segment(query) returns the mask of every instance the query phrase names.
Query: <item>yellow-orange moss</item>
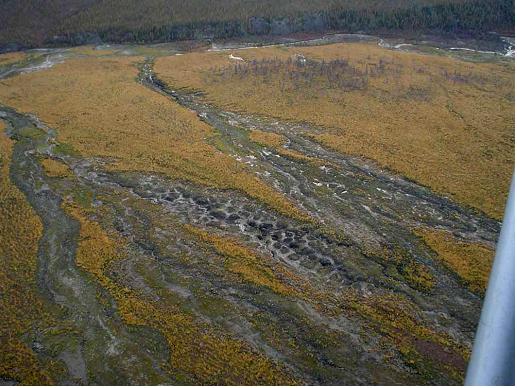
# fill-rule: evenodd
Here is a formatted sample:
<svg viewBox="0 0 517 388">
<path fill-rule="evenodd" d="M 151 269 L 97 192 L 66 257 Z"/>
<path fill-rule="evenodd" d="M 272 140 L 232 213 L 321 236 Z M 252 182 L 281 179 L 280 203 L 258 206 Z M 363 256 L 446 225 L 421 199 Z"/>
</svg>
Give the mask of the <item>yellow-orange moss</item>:
<svg viewBox="0 0 517 388">
<path fill-rule="evenodd" d="M 182 311 L 180 306 L 174 304 L 147 300 L 135 291 L 117 284 L 105 274 L 104 270 L 112 261 L 120 259 L 123 255 L 122 241 L 108 235 L 96 222 L 89 220 L 84 210 L 71 203 L 66 203 L 64 208 L 80 222 L 80 235 L 76 258 L 78 265 L 96 276 L 101 284 L 108 289 L 117 302 L 119 312 L 127 324 L 148 326 L 158 330 L 166 337 L 170 351 L 170 364 L 172 373 L 184 377 L 185 381 L 193 384 L 218 385 L 251 385 L 255 384 L 266 385 L 276 385 L 295 384 L 296 382 L 284 369 L 264 356 L 252 350 L 246 343 L 216 331 L 206 324 L 198 321 L 194 316 Z"/>
<path fill-rule="evenodd" d="M 419 322 L 417 309 L 410 301 L 403 297 L 392 293 L 375 294 L 367 296 L 361 296 L 351 290 L 344 296 L 345 308 L 354 310 L 360 315 L 367 319 L 374 329 L 385 336 L 385 340 L 389 339 L 388 343 L 393 343 L 401 353 L 409 365 L 413 365 L 423 373 L 427 373 L 426 369 L 437 363 L 444 365 L 446 370 L 450 370 L 451 377 L 458 379 L 464 371 L 469 352 L 467 348 L 457 343 L 445 333 L 438 333 Z M 428 346 L 418 346 L 424 343 Z"/>
<path fill-rule="evenodd" d="M 250 139 L 255 142 L 264 146 L 269 147 L 273 149 L 283 156 L 293 159 L 309 162 L 316 162 L 316 159 L 312 158 L 297 151 L 284 147 L 288 140 L 285 136 L 276 133 L 263 131 L 254 129 L 255 130 L 250 131 Z"/>
<path fill-rule="evenodd" d="M 251 140 L 262 145 L 270 147 L 275 149 L 281 147 L 286 143 L 287 139 L 283 136 L 279 134 L 271 132 L 267 132 L 254 129 L 256 130 L 251 130 L 249 136 Z"/>
<path fill-rule="evenodd" d="M 20 75 L 3 81 L 0 90 L 0 101 L 21 111 L 35 113 L 51 126 L 58 130 L 58 140 L 69 145 L 85 156 L 99 156 L 115 160 L 109 168 L 117 170 L 134 170 L 158 172 L 174 177 L 224 189 L 235 189 L 263 202 L 282 213 L 303 220 L 311 220 L 308 216 L 279 192 L 266 184 L 250 171 L 247 166 L 209 144 L 211 138 L 219 136 L 210 126 L 200 120 L 195 113 L 138 83 L 136 79 L 138 73 L 137 64 L 144 58 L 126 57 L 85 57 L 68 60 L 47 70 Z"/>
<path fill-rule="evenodd" d="M 12 53 L 0 54 L 0 66 L 6 65 L 21 61 L 26 58 L 26 54 L 22 52 L 14 52 Z"/>
<path fill-rule="evenodd" d="M 101 282 L 103 286 L 108 287 L 114 284 L 104 273 L 105 266 L 111 262 L 123 258 L 119 249 L 120 243 L 107 235 L 97 222 L 90 221 L 87 217 L 87 212 L 72 202 L 68 201 L 63 203 L 63 206 L 66 211 L 80 222 L 80 229 L 78 245 L 76 255 L 76 261 L 78 266 L 95 275 Z"/>
<path fill-rule="evenodd" d="M 424 265 L 417 262 L 410 256 L 400 246 L 394 245 L 388 246 L 370 247 L 363 247 L 363 253 L 370 257 L 377 257 L 381 258 L 392 265 L 393 270 L 398 272 L 407 282 L 411 286 L 416 289 L 424 292 L 428 292 L 432 290 L 436 284 L 436 280 L 428 268 Z"/>
<path fill-rule="evenodd" d="M 279 294 L 284 295 L 296 295 L 298 292 L 294 287 L 285 282 L 295 276 L 279 265 L 275 265 L 265 258 L 259 256 L 249 248 L 230 237 L 215 235 L 191 225 L 186 225 L 185 229 L 190 233 L 213 246 L 217 252 L 225 258 L 225 265 L 228 270 L 241 276 L 244 280 L 258 285 L 267 287 Z"/>
<path fill-rule="evenodd" d="M 414 287 L 422 291 L 428 291 L 432 290 L 435 285 L 436 281 L 425 265 L 415 262 L 411 262 L 404 266 L 402 273 L 405 279 Z"/>
<path fill-rule="evenodd" d="M 13 146 L 12 141 L 3 133 L 4 125 L 0 120 L 0 258 L 2 265 L 0 272 L 0 310 L 2 317 L 0 321 L 0 377 L 11 379 L 27 385 L 51 384 L 52 380 L 42 366 L 30 348 L 22 342 L 22 336 L 34 327 L 41 326 L 51 319 L 45 311 L 45 307 L 37 292 L 35 279 L 36 275 L 36 259 L 38 247 L 38 242 L 42 232 L 42 226 L 38 217 L 28 203 L 25 197 L 11 182 L 9 176 L 9 168 Z"/>
<path fill-rule="evenodd" d="M 351 90 L 324 87 L 326 80 L 317 82 L 321 77 L 317 74 L 313 83 L 296 85 L 293 79 L 272 72 L 265 78 L 250 71 L 244 76 L 219 77 L 217 69 L 231 68 L 235 65 L 228 59 L 228 52 L 192 53 L 181 56 L 157 58 L 155 68 L 159 77 L 175 88 L 186 88 L 203 91 L 207 100 L 225 109 L 273 117 L 284 120 L 310 123 L 321 130 L 305 134 L 328 146 L 342 152 L 374 159 L 383 167 L 388 167 L 430 187 L 438 192 L 451 195 L 457 200 L 480 209 L 493 217 L 501 218 L 513 169 L 514 131 L 514 62 L 496 63 L 471 63 L 448 57 L 388 50 L 369 43 L 344 43 L 313 47 L 261 48 L 238 51 L 238 55 L 247 61 L 278 58 L 285 61 L 297 54 L 303 54 L 307 59 L 326 62 L 337 59 L 347 60 L 350 67 L 362 72 L 368 71 L 368 87 Z"/>
<path fill-rule="evenodd" d="M 70 169 L 67 165 L 62 162 L 55 159 L 50 158 L 46 158 L 40 161 L 46 174 L 51 177 L 63 178 L 73 175 Z"/>
<path fill-rule="evenodd" d="M 209 328 L 199 323 L 190 315 L 179 312 L 175 307 L 158 304 L 154 305 L 136 298 L 128 298 L 121 309 L 130 324 L 147 325 L 155 328 L 161 331 L 167 339 L 171 353 L 171 365 L 174 371 L 194 377 L 194 383 L 206 385 L 288 385 L 295 384 L 296 380 L 290 377 L 286 371 L 263 356 L 250 350 L 249 346 L 243 342 L 214 332 Z"/>
<path fill-rule="evenodd" d="M 439 230 L 420 229 L 414 232 L 422 238 L 428 246 L 436 252 L 438 257 L 447 267 L 458 275 L 466 284 L 471 291 L 480 294 L 484 294 L 487 284 L 494 255 L 494 250 L 488 246 L 478 243 L 472 243 L 461 241 L 448 232 Z"/>
</svg>

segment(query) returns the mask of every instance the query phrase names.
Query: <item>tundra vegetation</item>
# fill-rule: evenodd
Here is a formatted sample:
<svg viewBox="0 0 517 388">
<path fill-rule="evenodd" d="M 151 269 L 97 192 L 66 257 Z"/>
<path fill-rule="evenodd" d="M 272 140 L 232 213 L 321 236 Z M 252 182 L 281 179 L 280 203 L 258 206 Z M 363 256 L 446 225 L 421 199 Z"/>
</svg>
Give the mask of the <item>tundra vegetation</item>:
<svg viewBox="0 0 517 388">
<path fill-rule="evenodd" d="M 310 123 L 316 128 L 304 133 L 325 145 L 345 153 L 366 157 L 470 206 L 476 207 L 493 217 L 501 218 L 512 171 L 514 118 L 513 113 L 514 92 L 513 63 L 474 63 L 448 57 L 386 50 L 373 44 L 338 44 L 318 47 L 264 48 L 240 51 L 246 63 L 230 63 L 225 52 L 194 53 L 187 56 L 158 58 L 156 62 L 156 70 L 160 78 L 174 86 L 204 92 L 207 100 L 225 109 L 273 117 L 284 120 Z M 305 65 L 295 57 L 304 56 Z"/>
<path fill-rule="evenodd" d="M 308 217 L 293 204 L 272 188 L 266 185 L 239 163 L 210 144 L 210 139 L 219 136 L 193 113 L 169 101 L 164 97 L 152 92 L 135 82 L 138 71 L 136 64 L 144 59 L 136 57 L 96 58 L 73 59 L 44 73 L 31 73 L 7 80 L 0 92 L 2 101 L 22 111 L 35 113 L 47 123 L 58 130 L 58 140 L 68 144 L 80 153 L 86 155 L 118 158 L 113 168 L 121 170 L 148 170 L 221 188 L 232 188 L 245 191 L 249 195 L 265 201 L 280 211 L 304 219 Z M 33 90 L 60 90 L 55 94 L 33 92 Z M 113 127 L 121 128 L 114 132 Z"/>
<path fill-rule="evenodd" d="M 308 156 L 295 150 L 287 148 L 288 139 L 283 135 L 271 132 L 266 132 L 256 129 L 250 131 L 249 139 L 263 146 L 268 147 L 282 155 L 288 157 L 293 158 L 297 160 L 308 162 L 312 162 L 321 165 L 325 163 L 322 161 Z"/>
<path fill-rule="evenodd" d="M 493 251 L 488 247 L 482 244 L 475 244 L 458 241 L 453 236 L 446 232 L 437 230 L 420 230 L 415 233 L 422 237 L 426 243 L 437 253 L 439 259 L 441 260 L 465 282 L 469 289 L 476 293 L 483 294 L 487 284 L 493 257 Z"/>
<path fill-rule="evenodd" d="M 0 68 L 13 69 L 0 79 L 0 204 L 1 312 L 6 318 L 0 326 L 0 381 L 34 384 L 68 383 L 81 384 L 457 384 L 461 383 L 474 337 L 513 164 L 513 61 L 499 56 L 482 56 L 474 61 L 444 50 L 430 55 L 416 49 L 403 52 L 365 43 L 269 47 L 217 52 L 189 42 L 176 45 L 85 47 L 0 56 Z M 119 3 L 106 1 L 83 9 L 77 0 L 77 20 Z M 306 12 L 322 2 L 296 2 Z M 451 7 L 464 7 L 475 2 L 457 1 Z M 440 6 L 441 1 L 419 3 Z"/>
<path fill-rule="evenodd" d="M 22 52 L 15 52 L 11 53 L 5 54 L 0 57 L 0 66 L 4 66 L 21 61 L 23 58 L 24 60 L 25 54 Z"/>
<path fill-rule="evenodd" d="M 0 253 L 2 260 L 2 266 L 0 288 L 2 297 L 0 307 L 3 317 L 0 327 L 0 375 L 28 385 L 48 384 L 53 383 L 48 373 L 27 344 L 23 342 L 23 337 L 32 330 L 40 330 L 47 329 L 52 326 L 51 317 L 44 301 L 38 293 L 36 281 L 36 255 L 38 247 L 38 242 L 42 232 L 42 225 L 40 220 L 27 202 L 24 196 L 11 182 L 9 176 L 9 167 L 12 151 L 12 141 L 3 133 L 5 125 L 0 121 L 0 128 L 2 132 L 0 136 L 0 216 Z"/>
</svg>

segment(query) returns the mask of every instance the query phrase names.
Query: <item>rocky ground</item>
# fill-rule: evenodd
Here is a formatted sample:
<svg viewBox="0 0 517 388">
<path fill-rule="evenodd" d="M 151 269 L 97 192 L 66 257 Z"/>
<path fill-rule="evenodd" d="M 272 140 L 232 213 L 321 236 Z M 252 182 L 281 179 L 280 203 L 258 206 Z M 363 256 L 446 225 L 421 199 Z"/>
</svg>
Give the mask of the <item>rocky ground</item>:
<svg viewBox="0 0 517 388">
<path fill-rule="evenodd" d="M 23 193 L 44 224 L 37 259 L 37 286 L 42 298 L 59 308 L 58 321 L 51 330 L 27 332 L 23 340 L 43 363 L 53 360 L 62 366 L 49 374 L 56 383 L 85 384 L 174 384 L 178 383 L 239 384 L 461 384 L 481 307 L 481 296 L 470 292 L 462 281 L 439 261 L 436 254 L 413 231 L 427 228 L 447 231 L 463 241 L 495 246 L 500 224 L 478 212 L 460 206 L 403 177 L 380 169 L 369 161 L 328 150 L 300 133 L 301 125 L 224 111 L 206 103 L 195 93 L 172 90 L 153 73 L 153 58 L 142 63 L 138 82 L 193 111 L 220 134 L 216 147 L 247 165 L 259 177 L 285 195 L 309 216 L 306 220 L 290 218 L 237 191 L 217 189 L 142 171 L 111 171 L 108 159 L 83 157 L 57 141 L 55 131 L 33 116 L 0 105 L 0 117 L 7 125 L 6 134 L 15 141 L 9 177 Z M 3 78 L 20 72 L 40 70 L 66 58 L 67 53 L 58 50 L 3 69 Z M 249 140 L 250 131 L 280 134 L 289 141 L 279 149 Z M 49 159 L 65 168 L 67 173 L 56 175 L 41 162 Z M 100 249 L 97 256 L 86 249 Z"/>
</svg>

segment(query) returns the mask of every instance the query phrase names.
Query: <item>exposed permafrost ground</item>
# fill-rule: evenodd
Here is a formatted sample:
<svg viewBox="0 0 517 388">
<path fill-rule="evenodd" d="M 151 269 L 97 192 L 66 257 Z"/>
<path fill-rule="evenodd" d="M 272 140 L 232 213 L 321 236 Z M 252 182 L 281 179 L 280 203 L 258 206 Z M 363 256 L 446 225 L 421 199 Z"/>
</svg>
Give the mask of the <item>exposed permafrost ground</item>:
<svg viewBox="0 0 517 388">
<path fill-rule="evenodd" d="M 151 58 L 143 65 L 137 82 L 194 111 L 220 135 L 214 145 L 250 167 L 259 177 L 290 199 L 312 219 L 306 223 L 283 215 L 237 191 L 215 189 L 139 171 L 112 172 L 107 159 L 81 157 L 56 140 L 56 132 L 32 116 L 22 114 L 8 107 L 0 106 L 0 118 L 8 124 L 7 133 L 15 142 L 9 174 L 42 220 L 43 230 L 38 253 L 38 288 L 44 298 L 61 309 L 63 328 L 40 333 L 27 333 L 25 340 L 40 360 L 54 360 L 62 365 L 61 372 L 51 376 L 59 383 L 104 384 L 156 384 L 160 383 L 221 384 L 460 384 L 480 312 L 481 298 L 466 287 L 413 232 L 425 228 L 444 230 L 464 241 L 494 246 L 500 223 L 365 161 L 333 152 L 301 135 L 295 124 L 222 111 L 200 100 L 196 94 L 170 90 L 153 73 Z M 287 139 L 281 149 L 250 140 L 252 131 L 280 134 Z M 54 175 L 41 164 L 49 158 L 68 167 L 70 174 Z M 20 67 L 24 69 L 45 68 L 53 61 L 51 55 L 40 64 Z M 90 254 L 84 247 L 101 250 Z"/>
</svg>

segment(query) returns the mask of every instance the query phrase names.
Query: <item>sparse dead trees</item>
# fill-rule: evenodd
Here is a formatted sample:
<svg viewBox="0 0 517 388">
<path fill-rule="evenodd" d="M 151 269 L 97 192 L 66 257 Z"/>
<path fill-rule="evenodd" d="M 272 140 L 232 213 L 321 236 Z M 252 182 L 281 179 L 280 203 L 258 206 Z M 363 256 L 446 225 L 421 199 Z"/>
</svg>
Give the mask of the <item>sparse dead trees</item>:
<svg viewBox="0 0 517 388">
<path fill-rule="evenodd" d="M 483 80 L 479 77 L 475 75 L 471 72 L 467 73 L 462 73 L 456 70 L 449 72 L 448 70 L 444 70 L 442 74 L 445 79 L 454 83 L 465 83 L 474 82 L 479 84 L 483 84 Z"/>
<path fill-rule="evenodd" d="M 298 67 L 303 67 L 307 64 L 307 60 L 304 55 L 300 54 L 295 54 L 295 62 Z"/>
<path fill-rule="evenodd" d="M 332 60 L 324 60 L 318 61 L 307 58 L 301 54 L 295 54 L 285 59 L 273 58 L 264 58 L 247 61 L 236 61 L 229 66 L 219 69 L 211 69 L 213 76 L 222 80 L 236 78 L 240 80 L 250 78 L 258 82 L 276 83 L 282 91 L 291 90 L 305 89 L 322 90 L 340 90 L 344 92 L 367 89 L 370 78 L 388 75 L 397 77 L 402 71 L 402 65 L 395 63 L 389 59 L 383 58 L 376 60 L 372 57 L 368 61 L 352 63 L 346 58 L 340 58 Z"/>
</svg>

